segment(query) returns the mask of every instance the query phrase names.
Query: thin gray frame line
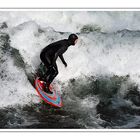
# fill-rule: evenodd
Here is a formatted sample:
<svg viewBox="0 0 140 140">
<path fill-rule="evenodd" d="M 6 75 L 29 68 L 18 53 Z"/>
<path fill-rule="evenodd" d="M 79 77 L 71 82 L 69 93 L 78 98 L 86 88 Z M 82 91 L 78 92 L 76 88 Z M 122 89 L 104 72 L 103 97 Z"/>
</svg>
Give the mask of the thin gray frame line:
<svg viewBox="0 0 140 140">
<path fill-rule="evenodd" d="M 131 10 L 135 9 L 139 9 L 140 11 L 140 7 L 0 7 L 0 9 L 113 9 L 111 10 L 116 9 L 133 9 Z"/>
</svg>

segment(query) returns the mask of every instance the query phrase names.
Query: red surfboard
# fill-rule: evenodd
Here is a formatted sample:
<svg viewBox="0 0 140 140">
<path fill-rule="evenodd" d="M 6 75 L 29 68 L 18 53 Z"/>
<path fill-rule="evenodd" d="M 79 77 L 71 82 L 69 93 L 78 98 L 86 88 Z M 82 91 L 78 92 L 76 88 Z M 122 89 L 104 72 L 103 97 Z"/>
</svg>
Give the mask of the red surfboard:
<svg viewBox="0 0 140 140">
<path fill-rule="evenodd" d="M 59 88 L 54 87 L 52 83 L 49 88 L 50 88 L 50 89 L 53 93 L 54 94 L 49 94 L 44 91 L 44 82 L 38 79 L 40 78 L 38 76 L 35 80 L 35 87 L 37 91 L 37 92 L 41 98 L 43 100 L 47 103 L 53 106 L 58 107 L 62 107 L 63 106 L 62 102 L 61 93 L 60 95 L 60 90 L 57 89 Z"/>
</svg>

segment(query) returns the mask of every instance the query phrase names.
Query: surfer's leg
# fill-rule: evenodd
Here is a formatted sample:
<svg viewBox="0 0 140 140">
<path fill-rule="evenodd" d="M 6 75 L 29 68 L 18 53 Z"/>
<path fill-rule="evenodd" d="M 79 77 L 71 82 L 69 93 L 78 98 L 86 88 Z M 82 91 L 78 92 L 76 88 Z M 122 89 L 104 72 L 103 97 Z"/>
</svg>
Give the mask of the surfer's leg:
<svg viewBox="0 0 140 140">
<path fill-rule="evenodd" d="M 56 62 L 53 68 L 52 66 L 52 68 L 50 74 L 48 78 L 48 83 L 51 84 L 51 83 L 58 74 L 58 70 Z"/>
<path fill-rule="evenodd" d="M 45 86 L 44 91 L 50 94 L 54 93 L 52 92 L 51 92 L 49 88 L 50 84 L 50 82 L 48 82 L 48 80 L 50 76 L 52 71 L 52 67 L 49 66 L 51 66 L 51 62 L 49 57 L 48 56 L 43 54 L 44 55 L 40 55 L 40 57 L 42 61 L 45 66 L 45 73 L 42 78 L 43 81 L 47 81 L 43 83 L 45 84 Z"/>
<path fill-rule="evenodd" d="M 47 73 L 46 78 L 45 76 L 46 80 L 46 88 L 44 89 L 45 91 L 46 92 L 50 94 L 54 94 L 53 93 L 50 89 L 51 88 L 49 88 L 51 83 L 53 80 L 56 73 L 56 68 L 54 67 L 49 67 Z"/>
<path fill-rule="evenodd" d="M 48 80 L 51 74 L 52 70 L 52 68 L 47 65 L 46 67 L 47 67 L 46 73 L 44 75 L 42 79 L 42 80 L 46 82 L 44 82 L 45 88 L 44 86 L 44 91 L 50 94 L 53 94 L 52 90 L 51 92 L 49 88 L 50 86 L 50 82 Z"/>
<path fill-rule="evenodd" d="M 50 67 L 51 63 L 51 61 L 49 57 L 45 54 L 41 54 L 40 57 L 40 58 L 43 63 L 45 67 L 44 73 L 46 74 L 43 75 L 43 79 L 45 79 L 45 81 L 49 78 L 46 78 L 50 75 L 51 71 L 52 71 Z"/>
</svg>

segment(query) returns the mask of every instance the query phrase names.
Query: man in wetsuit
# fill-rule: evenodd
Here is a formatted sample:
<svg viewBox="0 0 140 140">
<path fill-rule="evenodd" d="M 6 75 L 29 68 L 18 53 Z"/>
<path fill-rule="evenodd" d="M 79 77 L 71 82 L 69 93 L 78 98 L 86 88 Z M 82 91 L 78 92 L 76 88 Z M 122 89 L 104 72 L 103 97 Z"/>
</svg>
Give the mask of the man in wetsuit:
<svg viewBox="0 0 140 140">
<path fill-rule="evenodd" d="M 41 52 L 40 57 L 41 61 L 43 62 L 47 69 L 46 76 L 45 74 L 46 83 L 46 87 L 45 91 L 48 93 L 52 94 L 52 93 L 49 88 L 50 85 L 53 80 L 58 74 L 58 70 L 56 62 L 57 58 L 59 57 L 64 65 L 65 65 L 66 68 L 67 66 L 67 64 L 64 59 L 63 54 L 64 53 L 65 53 L 69 46 L 74 45 L 77 43 L 78 38 L 76 34 L 72 34 L 67 38 L 69 39 L 64 39 L 53 43 L 44 48 Z"/>
</svg>

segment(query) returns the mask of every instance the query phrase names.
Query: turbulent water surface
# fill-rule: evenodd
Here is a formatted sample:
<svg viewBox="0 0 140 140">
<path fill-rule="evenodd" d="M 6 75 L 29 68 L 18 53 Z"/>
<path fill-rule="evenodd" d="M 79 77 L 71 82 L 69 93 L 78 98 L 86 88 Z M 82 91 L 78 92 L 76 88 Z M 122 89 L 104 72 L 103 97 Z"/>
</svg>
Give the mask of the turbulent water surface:
<svg viewBox="0 0 140 140">
<path fill-rule="evenodd" d="M 1 11 L 0 14 L 0 93 L 0 128 L 48 128 L 46 129 L 56 128 L 63 129 L 61 128 L 96 129 L 123 129 L 140 128 L 140 43 L 140 28 L 139 24 L 140 14 L 139 12 L 105 12 L 101 11 L 97 12 L 93 11 L 88 12 L 68 11 L 59 12 L 55 11 L 33 12 L 7 12 Z M 79 42 L 74 46 L 69 47 L 68 51 L 64 55 L 69 67 L 65 68 L 59 58 L 57 61 L 59 73 L 55 80 L 60 88 L 62 94 L 62 98 L 64 106 L 61 108 L 55 108 L 44 103 L 39 97 L 32 84 L 33 84 L 36 71 L 41 62 L 39 56 L 41 49 L 50 43 L 67 37 L 74 32 L 79 36 Z"/>
</svg>

